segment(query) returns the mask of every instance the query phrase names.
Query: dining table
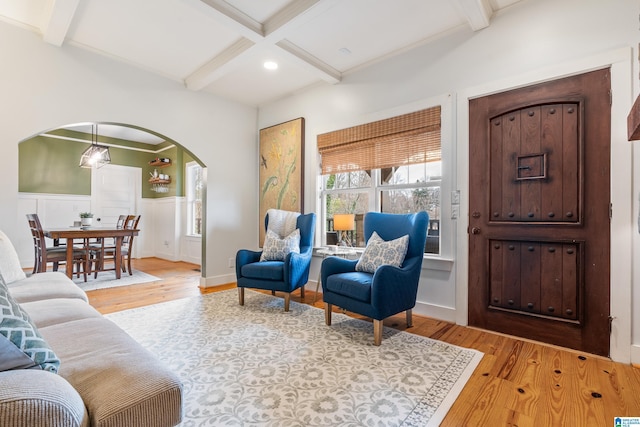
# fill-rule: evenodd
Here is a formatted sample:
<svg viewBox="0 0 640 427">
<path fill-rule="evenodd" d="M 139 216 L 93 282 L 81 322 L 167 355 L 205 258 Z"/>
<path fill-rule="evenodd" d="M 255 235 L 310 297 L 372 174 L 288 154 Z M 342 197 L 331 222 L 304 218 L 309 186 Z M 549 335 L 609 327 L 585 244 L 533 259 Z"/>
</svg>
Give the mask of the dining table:
<svg viewBox="0 0 640 427">
<path fill-rule="evenodd" d="M 83 244 L 90 239 L 96 239 L 113 238 L 115 242 L 115 270 L 116 280 L 121 278 L 122 257 L 121 250 L 124 237 L 128 236 L 132 237 L 138 235 L 139 229 L 130 229 L 105 226 L 98 226 L 96 227 L 78 227 L 56 228 L 45 228 L 43 231 L 46 237 L 56 240 L 66 239 L 66 274 L 71 279 L 73 275 L 73 268 L 67 267 L 73 265 L 74 240 L 82 240 Z"/>
</svg>

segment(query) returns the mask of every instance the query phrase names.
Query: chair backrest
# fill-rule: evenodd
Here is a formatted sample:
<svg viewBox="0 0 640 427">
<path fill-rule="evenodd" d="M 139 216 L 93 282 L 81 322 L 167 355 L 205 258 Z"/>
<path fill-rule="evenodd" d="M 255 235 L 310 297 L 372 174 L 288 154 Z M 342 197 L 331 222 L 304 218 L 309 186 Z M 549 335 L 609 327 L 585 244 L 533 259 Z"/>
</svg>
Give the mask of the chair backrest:
<svg viewBox="0 0 640 427">
<path fill-rule="evenodd" d="M 367 213 L 364 218 L 364 228 L 365 240 L 368 241 L 374 231 L 385 241 L 396 239 L 405 235 L 409 235 L 409 245 L 405 259 L 419 256 L 422 257 L 424 253 L 429 217 L 426 211 L 422 211 L 414 214 L 395 214 L 372 212 Z"/>
<path fill-rule="evenodd" d="M 300 229 L 300 251 L 303 252 L 308 248 L 312 248 L 314 243 L 315 223 L 316 218 L 315 213 L 311 213 L 307 214 L 302 214 L 297 217 L 296 224 L 296 228 Z M 268 229 L 268 224 L 269 220 L 268 213 L 265 217 L 265 229 Z"/>
<path fill-rule="evenodd" d="M 141 215 L 127 215 L 125 221 L 124 225 L 124 229 L 132 230 L 137 229 L 139 221 L 140 221 Z M 125 236 L 123 239 L 123 244 L 127 245 L 131 245 L 131 244 L 133 240 L 133 236 Z"/>
<path fill-rule="evenodd" d="M 34 247 L 35 266 L 36 266 L 38 271 L 42 271 L 41 269 L 45 266 L 43 261 L 46 257 L 46 242 L 43 229 L 40 222 L 37 214 L 26 214 L 32 236 L 33 237 Z"/>
<path fill-rule="evenodd" d="M 116 228 L 124 228 L 128 215 L 120 215 L 118 218 L 116 225 Z"/>
</svg>

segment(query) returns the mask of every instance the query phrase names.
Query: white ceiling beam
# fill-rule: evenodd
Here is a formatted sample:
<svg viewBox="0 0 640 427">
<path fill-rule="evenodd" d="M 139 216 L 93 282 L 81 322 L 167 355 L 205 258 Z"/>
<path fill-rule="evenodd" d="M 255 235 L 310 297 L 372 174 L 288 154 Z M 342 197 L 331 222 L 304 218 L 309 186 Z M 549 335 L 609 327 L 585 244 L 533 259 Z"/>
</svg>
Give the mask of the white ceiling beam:
<svg viewBox="0 0 640 427">
<path fill-rule="evenodd" d="M 297 0 L 290 3 L 263 24 L 261 24 L 223 0 L 185 0 L 212 18 L 229 26 L 235 31 L 240 32 L 244 37 L 188 76 L 185 80 L 186 87 L 192 90 L 200 90 L 235 69 L 238 65 L 249 52 L 259 47 L 267 46 L 275 48 L 287 54 L 291 61 L 327 82 L 333 84 L 341 80 L 341 73 L 285 39 L 292 30 L 317 16 L 336 4 L 340 0 Z"/>
<path fill-rule="evenodd" d="M 290 3 L 266 21 L 263 26 L 265 36 L 270 36 L 273 38 L 279 30 L 292 28 L 301 24 L 300 20 L 306 15 L 305 21 L 309 19 L 309 15 L 316 16 L 321 9 L 324 10 L 327 8 L 317 8 L 313 7 L 320 3 L 320 0 L 297 0 Z M 316 9 L 316 13 L 310 14 L 306 13 L 311 9 L 312 10 Z M 281 36 L 278 38 L 281 39 L 285 37 Z"/>
<path fill-rule="evenodd" d="M 214 81 L 220 78 L 234 69 L 239 59 L 244 52 L 256 45 L 254 42 L 245 38 L 241 38 L 235 43 L 201 67 L 185 78 L 185 86 L 191 90 L 197 91 L 202 89 Z"/>
<path fill-rule="evenodd" d="M 63 43 L 65 39 L 79 3 L 79 0 L 49 0 L 48 6 L 43 15 L 43 20 L 41 28 L 44 41 L 53 45 L 60 47 Z"/>
<path fill-rule="evenodd" d="M 493 14 L 493 10 L 488 0 L 453 0 L 460 12 L 466 19 L 473 31 L 477 31 L 485 28 L 490 25 L 490 20 Z"/>
<path fill-rule="evenodd" d="M 261 41 L 264 37 L 264 30 L 262 24 L 231 5 L 223 0 L 182 0 L 197 9 L 197 10 L 231 29 L 232 31 L 240 33 L 240 35 L 254 42 Z"/>
<path fill-rule="evenodd" d="M 342 77 L 340 72 L 310 54 L 287 40 L 282 40 L 276 44 L 282 51 L 287 53 L 290 58 L 297 64 L 326 82 L 332 84 L 340 83 Z"/>
</svg>

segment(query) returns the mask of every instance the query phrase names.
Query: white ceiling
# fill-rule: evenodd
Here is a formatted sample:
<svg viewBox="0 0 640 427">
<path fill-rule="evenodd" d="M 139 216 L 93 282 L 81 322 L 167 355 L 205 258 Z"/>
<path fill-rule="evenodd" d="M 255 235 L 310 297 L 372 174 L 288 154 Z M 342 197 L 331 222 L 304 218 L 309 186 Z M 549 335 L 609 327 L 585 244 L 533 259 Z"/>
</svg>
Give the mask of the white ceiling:
<svg viewBox="0 0 640 427">
<path fill-rule="evenodd" d="M 70 44 L 119 60 L 182 83 L 190 90 L 207 92 L 253 106 L 264 104 L 313 85 L 324 84 L 339 84 L 345 74 L 438 38 L 447 31 L 463 26 L 477 31 L 490 25 L 492 14 L 520 0 L 82 0 L 0 0 L 0 20 L 34 31 L 42 36 L 43 42 L 58 46 Z M 275 60 L 280 66 L 274 72 L 262 67 L 265 60 Z"/>
</svg>

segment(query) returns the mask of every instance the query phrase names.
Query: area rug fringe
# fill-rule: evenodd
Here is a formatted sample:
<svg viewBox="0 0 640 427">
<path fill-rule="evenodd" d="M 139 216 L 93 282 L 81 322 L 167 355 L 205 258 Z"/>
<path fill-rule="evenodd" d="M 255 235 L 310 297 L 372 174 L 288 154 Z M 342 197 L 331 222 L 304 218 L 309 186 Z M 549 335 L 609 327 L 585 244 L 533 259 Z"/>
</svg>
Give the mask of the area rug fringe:
<svg viewBox="0 0 640 427">
<path fill-rule="evenodd" d="M 433 426 L 439 425 L 482 358 L 483 353 L 385 327 L 382 346 L 373 346 L 372 323 L 335 313 L 332 327 L 325 326 L 323 310 L 293 302 L 289 313 L 283 312 L 283 299 L 251 290 L 247 292 L 244 306 L 238 306 L 237 290 L 229 290 L 107 315 L 162 360 L 181 377 L 184 385 L 184 426 L 216 425 L 271 426 Z"/>
</svg>

